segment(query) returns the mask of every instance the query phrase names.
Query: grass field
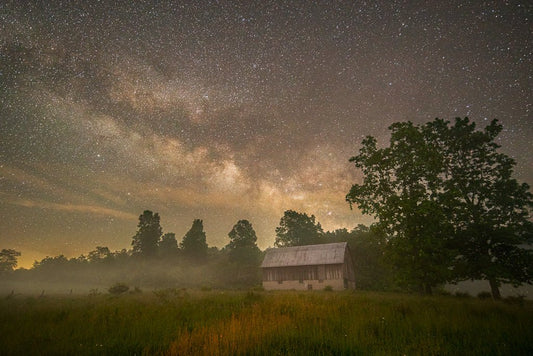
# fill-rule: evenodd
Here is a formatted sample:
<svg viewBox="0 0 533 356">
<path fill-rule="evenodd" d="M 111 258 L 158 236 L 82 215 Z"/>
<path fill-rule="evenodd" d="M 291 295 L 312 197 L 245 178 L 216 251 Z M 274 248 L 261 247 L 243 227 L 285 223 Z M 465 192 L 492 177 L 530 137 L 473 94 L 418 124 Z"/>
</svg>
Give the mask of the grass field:
<svg viewBox="0 0 533 356">
<path fill-rule="evenodd" d="M 408 295 L 361 292 L 350 293 L 322 292 L 248 292 L 165 290 L 124 295 L 60 296 L 28 297 L 21 294 L 0 299 L 0 355 L 30 355 L 39 354 L 62 355 L 149 355 L 153 354 L 174 355 L 405 355 L 533 355 L 533 303 L 510 304 L 472 298 L 441 297 L 424 297 Z"/>
</svg>

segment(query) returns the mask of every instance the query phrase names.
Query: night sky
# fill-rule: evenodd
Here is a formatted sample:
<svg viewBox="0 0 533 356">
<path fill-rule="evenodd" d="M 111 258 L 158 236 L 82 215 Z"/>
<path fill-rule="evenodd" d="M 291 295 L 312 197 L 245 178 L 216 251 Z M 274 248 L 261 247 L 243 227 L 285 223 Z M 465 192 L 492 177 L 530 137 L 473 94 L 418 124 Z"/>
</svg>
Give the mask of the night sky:
<svg viewBox="0 0 533 356">
<path fill-rule="evenodd" d="M 239 219 L 249 219 L 257 232 L 259 248 L 273 245 L 276 225 L 286 209 L 314 214 L 327 231 L 373 221 L 345 203 L 346 192 L 362 177 L 347 160 L 358 152 L 363 136 L 374 135 L 382 145 L 388 141 L 388 125 L 407 119 L 419 124 L 437 117 L 447 119 L 468 116 L 482 128 L 490 119 L 498 118 L 505 128 L 499 138 L 503 151 L 516 159 L 516 178 L 533 184 L 532 51 L 533 8 L 530 1 L 382 1 L 173 1 L 38 1 L 0 1 L 0 248 L 14 248 L 22 252 L 19 264 L 28 268 L 35 259 L 61 254 L 71 257 L 86 253 L 98 245 L 116 249 L 129 248 L 139 216 L 146 208 L 160 213 L 163 232 L 175 232 L 179 241 L 197 217 L 203 219 L 208 245 L 222 247 L 229 241 L 227 234 Z"/>
</svg>

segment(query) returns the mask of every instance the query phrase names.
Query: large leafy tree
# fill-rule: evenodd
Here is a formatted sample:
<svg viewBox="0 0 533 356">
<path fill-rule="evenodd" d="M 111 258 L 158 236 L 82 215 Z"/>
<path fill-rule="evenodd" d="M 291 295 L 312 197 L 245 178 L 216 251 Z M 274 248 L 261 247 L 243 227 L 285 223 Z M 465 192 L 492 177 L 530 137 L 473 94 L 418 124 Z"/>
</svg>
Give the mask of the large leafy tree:
<svg viewBox="0 0 533 356">
<path fill-rule="evenodd" d="M 162 229 L 160 223 L 160 218 L 158 213 L 154 213 L 149 210 L 145 210 L 139 217 L 138 229 L 136 234 L 133 238 L 132 244 L 133 248 L 133 253 L 139 255 L 146 257 L 154 257 L 157 253 L 158 242 L 162 234 Z"/>
<path fill-rule="evenodd" d="M 180 247 L 182 251 L 184 256 L 194 259 L 200 262 L 205 260 L 207 256 L 208 246 L 206 240 L 206 235 L 203 229 L 203 221 L 199 219 L 195 219 L 190 230 L 186 234 L 180 244 Z"/>
<path fill-rule="evenodd" d="M 16 268 L 18 261 L 18 257 L 21 256 L 21 253 L 13 249 L 2 249 L 0 252 L 0 273 L 4 272 L 8 272 L 13 270 Z"/>
<path fill-rule="evenodd" d="M 416 126 L 409 122 L 393 124 L 389 148 L 378 149 L 374 137 L 367 137 L 359 154 L 350 160 L 363 171 L 363 182 L 353 186 L 347 196 L 348 203 L 355 204 L 365 213 L 374 215 L 378 221 L 376 226 L 389 236 L 387 251 L 393 263 L 404 281 L 419 281 L 427 292 L 439 282 L 469 278 L 489 280 L 494 297 L 499 297 L 498 287 L 501 282 L 522 283 L 531 281 L 531 253 L 518 245 L 525 243 L 531 235 L 531 223 L 528 216 L 533 201 L 526 184 L 520 184 L 511 177 L 514 161 L 505 155 L 496 151 L 499 146 L 493 141 L 502 128 L 495 120 L 482 131 L 476 130 L 475 125 L 466 119 L 456 119 L 455 124 L 438 119 L 423 125 Z"/>
<path fill-rule="evenodd" d="M 439 150 L 427 140 L 423 130 L 409 122 L 393 124 L 390 128 L 392 132 L 389 147 L 378 149 L 376 138 L 368 137 L 363 140 L 363 146 L 357 156 L 350 158 L 357 168 L 361 169 L 364 175 L 362 184 L 353 185 L 347 196 L 348 203 L 357 205 L 364 213 L 373 215 L 377 220 L 375 229 L 390 237 L 386 251 L 388 260 L 395 266 L 399 282 L 405 285 L 419 288 L 427 293 L 431 293 L 431 288 L 449 279 L 449 267 L 452 261 L 452 255 L 447 247 L 451 227 L 446 217 L 439 194 L 442 184 L 441 175 L 443 164 Z"/>
<path fill-rule="evenodd" d="M 257 264 L 260 255 L 260 251 L 256 243 L 257 239 L 256 233 L 251 224 L 248 220 L 239 220 L 228 234 L 230 241 L 226 247 L 229 251 L 229 257 L 231 261 L 244 264 Z"/>
<path fill-rule="evenodd" d="M 315 244 L 320 243 L 323 235 L 323 229 L 318 221 L 317 223 L 314 215 L 309 216 L 305 213 L 301 213 L 291 210 L 284 211 L 284 216 L 280 219 L 280 223 L 276 230 L 276 234 L 275 245 L 279 247 L 297 246 L 304 245 Z"/>
<path fill-rule="evenodd" d="M 449 215 L 455 226 L 455 247 L 461 252 L 455 261 L 456 279 L 483 279 L 488 281 L 494 298 L 500 298 L 499 288 L 502 282 L 516 285 L 533 282 L 533 252 L 522 247 L 533 237 L 533 224 L 530 219 L 530 213 L 533 206 L 533 197 L 526 183 L 520 183 L 512 177 L 515 160 L 498 151 L 499 146 L 495 141 L 502 128 L 495 119 L 482 130 L 476 130 L 476 125 L 467 118 L 463 119 L 458 118 L 453 125 L 439 119 L 427 125 L 435 142 L 439 143 L 445 162 L 445 181 L 443 192 Z"/>
</svg>

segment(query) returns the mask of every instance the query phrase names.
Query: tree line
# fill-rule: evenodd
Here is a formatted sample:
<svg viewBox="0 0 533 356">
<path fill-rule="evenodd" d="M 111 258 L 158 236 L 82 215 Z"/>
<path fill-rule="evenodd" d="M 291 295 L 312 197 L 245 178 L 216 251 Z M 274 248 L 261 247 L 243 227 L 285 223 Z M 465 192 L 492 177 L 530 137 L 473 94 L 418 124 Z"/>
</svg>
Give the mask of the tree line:
<svg viewBox="0 0 533 356">
<path fill-rule="evenodd" d="M 191 261 L 201 262 L 205 262 L 208 256 L 208 245 L 206 241 L 206 234 L 203 228 L 203 220 L 199 219 L 194 220 L 191 227 L 184 236 L 179 245 L 173 232 L 163 234 L 159 214 L 146 209 L 139 217 L 139 220 L 137 233 L 133 236 L 132 247 L 132 255 L 148 258 L 160 257 L 169 259 L 178 255 Z M 224 248 L 228 253 L 229 261 L 238 263 L 257 264 L 260 256 L 260 251 L 256 244 L 257 240 L 256 233 L 251 224 L 248 220 L 239 220 L 228 234 L 230 241 Z"/>
<path fill-rule="evenodd" d="M 526 247 L 533 241 L 533 224 L 531 220 L 533 197 L 526 183 L 520 183 L 512 177 L 515 160 L 498 151 L 499 146 L 495 141 L 503 127 L 494 119 L 481 131 L 467 118 L 457 118 L 454 123 L 438 119 L 418 126 L 410 122 L 399 122 L 390 126 L 391 135 L 388 147 L 378 148 L 376 139 L 371 136 L 366 137 L 358 154 L 350 159 L 363 174 L 363 182 L 352 186 L 346 197 L 347 203 L 376 218 L 370 228 L 360 224 L 352 230 L 342 229 L 325 232 L 314 216 L 292 210 L 285 211 L 275 232 L 275 247 L 283 247 L 346 241 L 353 255 L 358 287 L 364 289 L 394 289 L 399 288 L 430 293 L 437 286 L 469 279 L 483 279 L 488 281 L 494 298 L 500 298 L 499 289 L 502 283 L 510 283 L 516 286 L 533 281 L 533 250 Z M 132 249 L 112 252 L 106 247 L 98 247 L 87 255 L 68 260 L 64 256 L 48 257 L 34 264 L 34 269 L 65 263 L 115 261 L 136 259 L 175 261 L 179 258 L 189 262 L 203 263 L 222 254 L 229 264 L 242 265 L 258 270 L 262 252 L 257 248 L 257 237 L 251 223 L 246 220 L 239 220 L 228 234 L 230 242 L 221 250 L 208 247 L 202 220 L 196 219 L 179 244 L 174 233 L 163 233 L 158 213 L 147 210 L 140 215 L 136 233 L 132 239 Z M 14 250 L 2 250 L 0 254 L 0 272 L 14 270 L 20 252 Z M 250 278 L 249 282 L 258 283 L 258 278 Z"/>
<path fill-rule="evenodd" d="M 221 285 L 232 286 L 252 286 L 261 282 L 259 267 L 263 254 L 257 245 L 257 235 L 251 223 L 247 220 L 239 220 L 228 233 L 229 243 L 221 249 L 208 246 L 202 220 L 196 218 L 180 243 L 173 232 L 164 233 L 160 221 L 160 215 L 146 209 L 139 217 L 136 233 L 132 236 L 131 249 L 112 251 L 106 246 L 98 246 L 86 255 L 70 258 L 64 256 L 46 257 L 39 261 L 35 261 L 30 271 L 58 276 L 57 272 L 80 273 L 84 271 L 124 267 L 132 274 L 136 273 L 129 267 L 132 263 L 142 265 L 145 272 L 151 269 L 158 270 L 161 265 L 172 267 L 189 269 L 198 266 L 212 266 L 204 270 L 208 274 L 216 270 L 216 278 L 221 280 Z M 282 247 L 347 241 L 351 249 L 357 272 L 357 282 L 360 289 L 391 289 L 389 271 L 381 259 L 382 252 L 379 240 L 370 228 L 360 225 L 350 231 L 343 229 L 332 231 L 324 231 L 314 216 L 288 209 L 281 218 L 279 225 L 275 230 L 276 234 L 275 246 Z M 4 271 L 12 271 L 16 266 L 16 258 L 21 254 L 13 250 L 8 250 L 16 253 L 9 260 L 11 264 Z M 150 273 L 151 279 L 157 279 L 160 272 Z"/>
</svg>

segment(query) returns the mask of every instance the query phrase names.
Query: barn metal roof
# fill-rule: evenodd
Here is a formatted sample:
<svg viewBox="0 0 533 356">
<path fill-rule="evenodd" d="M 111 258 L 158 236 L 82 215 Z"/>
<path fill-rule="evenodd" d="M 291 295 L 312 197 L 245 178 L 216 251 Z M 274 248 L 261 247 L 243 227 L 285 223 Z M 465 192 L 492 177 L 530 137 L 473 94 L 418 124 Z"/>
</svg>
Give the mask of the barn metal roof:
<svg viewBox="0 0 533 356">
<path fill-rule="evenodd" d="M 342 264 L 344 261 L 344 257 L 347 244 L 345 241 L 340 243 L 335 243 L 312 245 L 267 249 L 261 267 L 277 267 L 296 266 L 311 265 L 334 264 Z"/>
</svg>

